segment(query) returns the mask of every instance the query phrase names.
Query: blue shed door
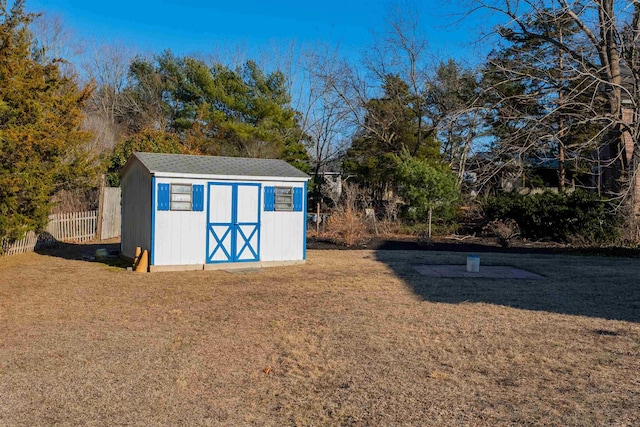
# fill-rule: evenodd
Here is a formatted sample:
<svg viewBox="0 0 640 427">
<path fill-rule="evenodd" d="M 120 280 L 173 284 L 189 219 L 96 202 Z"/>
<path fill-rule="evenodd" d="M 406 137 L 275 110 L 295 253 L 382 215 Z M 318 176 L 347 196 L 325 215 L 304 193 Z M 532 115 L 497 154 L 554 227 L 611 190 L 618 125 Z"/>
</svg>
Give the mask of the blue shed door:
<svg viewBox="0 0 640 427">
<path fill-rule="evenodd" d="M 207 256 L 207 263 L 259 261 L 259 252 L 261 188 L 260 184 L 249 184 L 209 182 L 208 187 Z"/>
</svg>

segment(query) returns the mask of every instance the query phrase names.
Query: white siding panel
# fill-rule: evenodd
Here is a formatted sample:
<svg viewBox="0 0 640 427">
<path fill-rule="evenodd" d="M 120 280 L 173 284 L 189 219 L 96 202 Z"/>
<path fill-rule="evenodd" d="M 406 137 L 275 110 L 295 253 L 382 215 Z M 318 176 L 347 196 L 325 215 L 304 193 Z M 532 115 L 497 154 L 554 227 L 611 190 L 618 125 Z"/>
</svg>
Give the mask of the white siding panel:
<svg viewBox="0 0 640 427">
<path fill-rule="evenodd" d="M 289 237 L 285 235 L 287 229 L 285 227 L 285 218 L 290 214 L 287 212 L 274 212 L 273 214 L 269 213 L 272 218 L 273 226 L 269 230 L 269 240 L 266 242 L 273 241 L 273 260 L 282 260 L 286 258 L 284 252 L 284 243 Z"/>
<path fill-rule="evenodd" d="M 206 253 L 206 209 L 202 211 L 157 211 L 157 202 L 155 208 L 155 227 L 154 244 L 155 248 L 154 265 L 177 265 L 204 264 Z M 203 181 L 177 178 L 157 178 L 156 187 L 152 190 L 157 193 L 157 184 L 161 183 L 178 184 L 193 184 L 204 185 L 205 191 L 204 197 L 207 201 L 207 183 Z"/>
<path fill-rule="evenodd" d="M 121 252 L 126 256 L 132 258 L 135 256 L 135 249 L 138 245 L 143 250 L 151 250 L 151 223 L 152 219 L 151 215 L 152 177 L 140 162 L 136 161 L 128 169 L 123 177 L 121 182 L 122 194 L 122 209 L 121 213 L 122 217 L 121 228 Z"/>
<path fill-rule="evenodd" d="M 290 243 L 288 255 L 290 260 L 303 259 L 303 244 L 304 238 L 303 233 L 304 221 L 303 223 L 304 213 L 300 212 L 296 213 L 294 218 L 292 218 L 290 224 L 288 225 L 289 229 L 289 233 Z"/>
<path fill-rule="evenodd" d="M 207 217 L 209 211 L 209 222 L 228 223 L 232 221 L 232 186 L 216 185 L 208 186 L 209 182 L 222 182 L 211 180 L 201 180 L 181 178 L 157 178 L 153 191 L 157 192 L 157 183 L 194 184 L 204 185 L 205 192 L 204 196 L 205 206 L 203 212 L 185 211 L 157 211 L 157 202 L 155 207 L 154 265 L 182 265 L 206 263 Z M 248 186 L 238 186 L 238 222 L 252 222 L 256 220 L 256 212 L 260 210 L 260 261 L 290 261 L 303 259 L 304 223 L 304 212 L 264 212 L 264 186 L 285 186 L 304 187 L 304 182 L 270 181 L 261 181 L 259 206 L 256 194 L 258 187 Z M 147 224 L 150 231 L 151 202 L 148 196 Z M 224 241 L 224 248 L 231 253 L 230 234 Z M 223 260 L 227 257 L 219 249 L 213 260 Z M 240 259 L 250 258 L 252 252 L 245 250 Z M 151 179 L 148 175 L 147 194 L 151 194 Z M 259 236 L 255 234 L 251 239 L 252 244 L 257 245 Z M 123 220 L 125 217 L 125 192 L 123 192 Z M 216 244 L 212 237 L 210 251 Z M 239 248 L 245 243 L 238 239 Z M 132 173 L 134 168 L 130 168 L 128 175 Z M 207 193 L 212 190 L 212 197 Z M 230 183 L 242 181 L 227 181 Z M 253 183 L 257 181 L 246 181 Z"/>
<path fill-rule="evenodd" d="M 278 261 L 303 260 L 304 216 L 304 212 L 286 212 L 278 211 L 264 212 L 264 202 L 261 208 L 262 214 L 261 243 L 261 261 Z M 263 186 L 285 186 L 304 187 L 304 182 L 298 182 L 294 183 L 281 181 L 283 182 L 263 182 Z"/>
</svg>

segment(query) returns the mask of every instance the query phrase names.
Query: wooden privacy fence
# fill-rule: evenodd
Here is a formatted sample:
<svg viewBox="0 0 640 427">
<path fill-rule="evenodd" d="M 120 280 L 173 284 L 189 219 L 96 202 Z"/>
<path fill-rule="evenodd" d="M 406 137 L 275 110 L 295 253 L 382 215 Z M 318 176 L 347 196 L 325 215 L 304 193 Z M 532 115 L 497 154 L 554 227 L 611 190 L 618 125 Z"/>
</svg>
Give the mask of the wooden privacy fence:
<svg viewBox="0 0 640 427">
<path fill-rule="evenodd" d="M 101 220 L 99 237 L 103 240 L 119 237 L 121 232 L 121 188 L 117 187 L 112 188 L 108 187 L 104 187 L 102 197 L 102 216 L 98 215 L 100 222 Z"/>
<path fill-rule="evenodd" d="M 22 239 L 14 242 L 10 245 L 6 241 L 2 241 L 3 255 L 11 255 L 20 253 L 31 252 L 40 248 L 50 246 L 60 241 L 73 241 L 80 242 L 90 240 L 96 238 L 97 222 L 97 211 L 87 211 L 85 212 L 63 213 L 49 216 L 49 222 L 44 231 L 38 234 L 31 231 Z"/>
</svg>

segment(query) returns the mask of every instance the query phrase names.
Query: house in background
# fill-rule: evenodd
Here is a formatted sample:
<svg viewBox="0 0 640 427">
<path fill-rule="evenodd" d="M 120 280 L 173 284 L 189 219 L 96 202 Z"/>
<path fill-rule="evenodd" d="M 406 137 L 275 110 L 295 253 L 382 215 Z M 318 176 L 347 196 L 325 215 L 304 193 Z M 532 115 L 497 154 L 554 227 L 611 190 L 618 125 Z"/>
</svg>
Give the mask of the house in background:
<svg viewBox="0 0 640 427">
<path fill-rule="evenodd" d="M 633 72 L 626 66 L 621 66 L 622 91 L 621 108 L 621 121 L 626 127 L 621 134 L 622 158 L 618 157 L 619 153 L 612 153 L 609 146 L 605 145 L 594 154 L 596 164 L 592 171 L 594 177 L 593 184 L 598 190 L 616 187 L 615 180 L 620 178 L 618 173 L 619 163 L 623 162 L 625 166 L 624 187 L 628 186 L 631 191 L 631 202 L 635 216 L 640 217 L 640 178 L 638 158 L 634 154 L 636 142 L 631 130 L 637 131 L 637 122 L 638 112 L 634 98 L 636 83 Z"/>
<path fill-rule="evenodd" d="M 632 187 L 633 189 L 633 198 L 632 202 L 633 206 L 633 212 L 636 217 L 640 217 L 640 174 L 638 168 L 639 166 L 637 160 L 634 156 L 635 145 L 632 134 L 628 131 L 624 131 L 623 134 L 623 142 L 625 149 L 625 153 L 630 177 L 633 181 Z M 622 118 L 625 123 L 633 126 L 635 114 L 633 109 L 623 105 L 622 113 L 623 117 Z"/>
<path fill-rule="evenodd" d="M 181 270 L 278 265 L 303 262 L 306 258 L 306 200 L 308 175 L 281 160 L 146 153 L 133 153 L 121 172 L 122 208 L 121 251 L 124 257 L 134 258 L 136 246 L 150 253 L 150 271 Z"/>
</svg>

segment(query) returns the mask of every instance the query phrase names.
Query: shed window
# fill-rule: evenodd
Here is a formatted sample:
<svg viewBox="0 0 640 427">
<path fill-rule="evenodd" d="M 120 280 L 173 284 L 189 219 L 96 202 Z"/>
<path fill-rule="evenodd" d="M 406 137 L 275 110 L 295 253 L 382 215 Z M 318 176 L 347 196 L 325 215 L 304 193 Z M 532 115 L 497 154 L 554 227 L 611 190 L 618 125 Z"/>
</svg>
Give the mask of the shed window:
<svg viewBox="0 0 640 427">
<path fill-rule="evenodd" d="M 303 211 L 304 203 L 304 189 L 301 187 L 278 187 L 266 186 L 264 193 L 264 211 L 290 211 L 299 212 Z"/>
<path fill-rule="evenodd" d="M 293 187 L 275 187 L 275 195 L 274 206 L 276 211 L 293 211 Z"/>
<path fill-rule="evenodd" d="M 192 186 L 189 184 L 171 184 L 170 201 L 170 210 L 177 211 L 192 211 Z"/>
</svg>

